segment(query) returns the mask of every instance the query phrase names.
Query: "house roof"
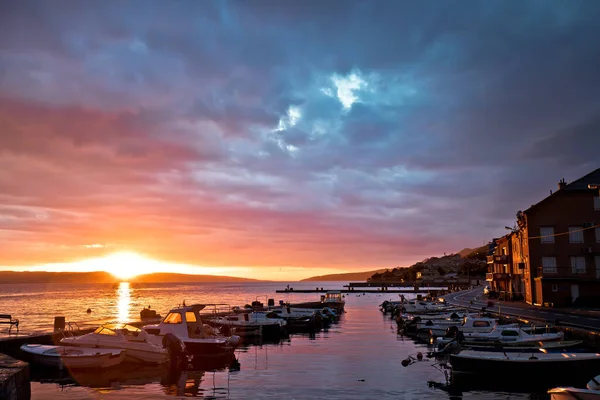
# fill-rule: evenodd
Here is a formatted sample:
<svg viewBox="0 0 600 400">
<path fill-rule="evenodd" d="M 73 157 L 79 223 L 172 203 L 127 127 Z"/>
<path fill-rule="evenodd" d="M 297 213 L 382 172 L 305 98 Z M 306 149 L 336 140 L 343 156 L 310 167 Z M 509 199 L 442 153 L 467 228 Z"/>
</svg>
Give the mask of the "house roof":
<svg viewBox="0 0 600 400">
<path fill-rule="evenodd" d="M 527 213 L 548 200 L 567 191 L 569 192 L 580 191 L 589 191 L 588 184 L 600 184 L 600 167 L 584 176 L 568 184 L 564 187 L 556 191 L 542 200 L 526 209 L 524 212 Z"/>
</svg>

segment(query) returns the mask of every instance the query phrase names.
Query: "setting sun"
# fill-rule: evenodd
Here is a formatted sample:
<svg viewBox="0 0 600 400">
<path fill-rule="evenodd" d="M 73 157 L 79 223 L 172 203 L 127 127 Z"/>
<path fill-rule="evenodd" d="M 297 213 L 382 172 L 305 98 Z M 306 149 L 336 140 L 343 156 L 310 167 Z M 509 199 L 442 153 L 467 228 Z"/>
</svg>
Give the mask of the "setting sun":
<svg viewBox="0 0 600 400">
<path fill-rule="evenodd" d="M 157 262 L 132 252 L 118 252 L 105 257 L 99 260 L 103 263 L 102 268 L 105 271 L 110 273 L 119 279 L 126 280 L 130 279 L 138 275 L 156 272 L 156 266 Z"/>
</svg>

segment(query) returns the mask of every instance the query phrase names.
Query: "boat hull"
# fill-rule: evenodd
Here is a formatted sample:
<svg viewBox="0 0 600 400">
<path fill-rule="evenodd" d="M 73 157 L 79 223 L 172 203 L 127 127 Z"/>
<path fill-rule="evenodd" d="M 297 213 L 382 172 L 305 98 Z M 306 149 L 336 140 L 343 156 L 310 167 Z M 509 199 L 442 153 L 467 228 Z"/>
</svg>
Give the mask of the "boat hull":
<svg viewBox="0 0 600 400">
<path fill-rule="evenodd" d="M 543 377 L 543 382 L 551 382 L 554 386 L 559 385 L 571 384 L 575 386 L 584 386 L 592 376 L 589 374 L 595 374 L 600 368 L 600 356 L 592 358 L 586 358 L 582 356 L 578 359 L 569 354 L 569 358 L 563 357 L 557 357 L 550 359 L 530 359 L 528 353 L 510 353 L 512 358 L 519 354 L 520 359 L 506 359 L 498 358 L 494 359 L 471 357 L 463 357 L 459 354 L 450 356 L 453 377 L 457 375 L 482 376 L 486 378 L 493 377 L 500 377 L 511 380 L 511 383 L 532 381 L 532 377 Z"/>
<path fill-rule="evenodd" d="M 21 350 L 27 353 L 31 361 L 36 364 L 62 369 L 66 368 L 71 369 L 78 369 L 109 368 L 121 364 L 125 358 L 125 351 L 118 349 L 103 349 L 104 353 L 100 348 L 97 354 L 81 354 L 75 355 L 77 351 L 71 350 L 66 346 L 64 353 L 50 354 L 40 354 L 32 351 L 31 345 L 22 345 Z M 48 347 L 63 347 L 61 346 L 45 346 Z"/>
</svg>

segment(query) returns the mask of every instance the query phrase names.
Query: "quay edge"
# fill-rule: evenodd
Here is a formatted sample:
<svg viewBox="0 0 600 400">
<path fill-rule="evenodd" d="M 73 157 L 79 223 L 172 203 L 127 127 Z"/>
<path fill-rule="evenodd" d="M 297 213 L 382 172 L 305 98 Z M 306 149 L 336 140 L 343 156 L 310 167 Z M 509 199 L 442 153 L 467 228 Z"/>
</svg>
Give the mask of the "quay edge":
<svg viewBox="0 0 600 400">
<path fill-rule="evenodd" d="M 28 400 L 31 398 L 30 375 L 28 363 L 14 359 L 7 355 L 0 353 L 0 399 L 5 400 Z"/>
</svg>

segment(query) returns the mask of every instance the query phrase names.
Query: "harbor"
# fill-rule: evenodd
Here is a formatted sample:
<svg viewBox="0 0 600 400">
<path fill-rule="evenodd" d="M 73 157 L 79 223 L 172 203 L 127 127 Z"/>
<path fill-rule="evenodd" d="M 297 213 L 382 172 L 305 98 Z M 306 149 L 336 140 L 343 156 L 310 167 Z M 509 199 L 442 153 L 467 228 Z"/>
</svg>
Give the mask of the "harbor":
<svg viewBox="0 0 600 400">
<path fill-rule="evenodd" d="M 230 308 L 250 313 L 260 309 L 278 308 L 281 304 L 304 305 L 321 303 L 321 296 L 334 295 L 344 300 L 346 306 L 338 321 L 318 329 L 291 331 L 284 334 L 241 337 L 233 351 L 207 359 L 202 357 L 198 360 L 171 368 L 171 363 L 148 365 L 138 363 L 135 371 L 128 367 L 129 363 L 103 368 L 101 374 L 89 373 L 87 369 L 40 368 L 35 362 L 26 367 L 30 374 L 32 398 L 61 398 L 55 390 L 64 385 L 86 397 L 86 391 L 92 388 L 109 388 L 115 397 L 126 396 L 140 384 L 155 388 L 153 394 L 167 397 L 174 395 L 202 396 L 202 386 L 209 383 L 205 378 L 211 374 L 223 383 L 226 377 L 229 385 L 224 393 L 222 384 L 214 385 L 215 398 L 227 398 L 234 393 L 246 398 L 241 382 L 251 385 L 251 376 L 262 368 L 278 368 L 277 378 L 295 387 L 285 375 L 300 367 L 294 360 L 302 359 L 304 352 L 314 353 L 310 346 L 319 346 L 322 357 L 327 357 L 327 364 L 335 363 L 363 348 L 370 355 L 359 353 L 355 356 L 373 363 L 370 368 L 381 373 L 382 362 L 389 373 L 389 379 L 384 376 L 376 378 L 364 366 L 345 366 L 357 387 L 355 396 L 349 396 L 334 385 L 328 392 L 331 398 L 362 398 L 372 391 L 382 390 L 392 397 L 402 390 L 393 380 L 405 375 L 414 382 L 407 390 L 428 398 L 442 398 L 446 391 L 458 387 L 464 391 L 465 397 L 476 396 L 472 386 L 480 379 L 455 380 L 449 387 L 444 374 L 433 366 L 438 362 L 425 356 L 436 352 L 438 343 L 429 336 L 410 334 L 399 326 L 396 316 L 390 319 L 391 311 L 378 318 L 378 307 L 385 302 L 403 301 L 398 293 L 342 293 L 338 285 L 323 285 L 324 292 L 316 298 L 310 294 L 289 293 L 283 298 L 245 294 L 244 298 L 253 300 Z M 65 336 L 62 332 L 27 333 L 28 319 L 21 317 L 19 334 L 2 335 L 0 347 L 14 359 L 26 358 L 18 350 L 25 344 L 60 345 Z M 482 293 L 482 288 L 478 287 L 471 290 L 449 293 L 445 297 L 444 306 L 457 313 L 473 313 L 481 311 L 481 305 L 489 305 Z M 82 324 L 81 330 L 73 337 L 88 337 L 99 327 L 114 329 L 126 328 L 130 334 L 150 332 L 159 320 L 136 321 L 131 318 L 115 325 L 117 321 L 108 319 L 98 326 Z M 574 335 L 568 337 L 564 327 L 552 326 L 552 331 L 565 333 L 558 342 L 547 333 L 543 338 L 544 348 L 553 353 L 569 344 L 569 351 L 594 349 L 594 342 Z M 186 312 L 197 309 L 196 303 L 186 301 L 186 305 L 168 309 L 158 305 L 152 308 L 169 320 L 171 313 L 181 310 L 183 319 Z M 550 321 L 514 318 L 523 326 L 545 326 Z M 405 300 L 417 304 L 430 302 L 426 294 L 406 295 Z M 204 314 L 214 314 L 219 309 L 217 304 L 203 307 L 198 314 L 204 321 Z M 189 382 L 184 377 L 198 376 L 193 390 L 177 382 Z M 497 307 L 488 307 L 490 321 L 497 317 Z M 230 321 L 227 316 L 243 316 L 239 320 L 244 320 L 243 314 L 219 314 L 223 322 Z M 295 398 L 311 398 L 308 393 L 290 392 Z M 545 334 L 523 329 L 519 336 Z M 492 385 L 483 388 L 493 398 L 496 388 Z M 370 339 L 373 334 L 384 347 L 379 349 Z M 478 343 L 481 352 L 491 350 L 485 343 Z M 302 364 L 313 365 L 320 372 L 321 365 L 307 360 Z M 500 306 L 500 318 L 504 320 L 508 318 Z M 130 298 L 136 296 L 135 288 L 130 288 Z M 264 286 L 257 286 L 254 294 L 264 290 Z M 292 351 L 293 358 L 282 356 Z M 306 288 L 307 284 L 297 284 L 298 288 Z M 509 385 L 500 390 L 514 390 Z M 131 309 L 128 315 L 141 312 Z M 373 386 L 377 378 L 382 385 Z M 273 294 L 276 290 L 276 285 L 271 285 Z M 262 364 L 268 359 L 270 367 Z M 537 393 L 546 392 L 536 387 Z M 206 322 L 215 327 L 207 317 Z M 464 322 L 453 322 L 460 326 Z M 426 325 L 428 332 L 433 328 Z M 432 320 L 437 323 L 439 316 Z M 407 363 L 411 368 L 402 367 Z"/>
</svg>

